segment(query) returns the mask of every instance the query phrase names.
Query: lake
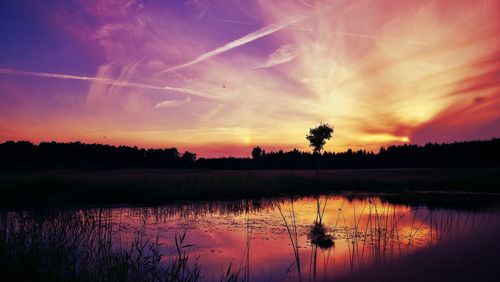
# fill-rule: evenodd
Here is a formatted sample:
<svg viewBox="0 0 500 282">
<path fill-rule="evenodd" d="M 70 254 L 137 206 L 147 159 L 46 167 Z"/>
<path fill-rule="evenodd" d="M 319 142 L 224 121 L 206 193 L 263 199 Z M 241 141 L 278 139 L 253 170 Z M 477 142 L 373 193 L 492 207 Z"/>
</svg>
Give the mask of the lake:
<svg viewBox="0 0 500 282">
<path fill-rule="evenodd" d="M 497 214 L 490 212 L 406 205 L 390 203 L 377 196 L 357 196 L 346 194 L 311 197 L 279 198 L 265 200 L 189 203 L 152 207 L 122 207 L 3 212 L 0 218 L 3 240 L 9 242 L 17 242 L 25 248 L 37 241 L 45 247 L 53 249 L 70 248 L 76 249 L 71 256 L 61 250 L 66 260 L 72 261 L 76 268 L 93 268 L 89 264 L 109 256 L 109 252 L 123 252 L 135 259 L 158 260 L 158 265 L 166 267 L 174 262 L 184 262 L 186 271 L 196 270 L 199 279 L 218 281 L 223 277 L 229 281 L 231 277 L 250 281 L 321 281 L 343 276 L 371 266 L 390 261 L 424 248 L 466 235 L 498 219 Z M 50 265 L 56 262 L 41 256 L 39 263 Z"/>
</svg>

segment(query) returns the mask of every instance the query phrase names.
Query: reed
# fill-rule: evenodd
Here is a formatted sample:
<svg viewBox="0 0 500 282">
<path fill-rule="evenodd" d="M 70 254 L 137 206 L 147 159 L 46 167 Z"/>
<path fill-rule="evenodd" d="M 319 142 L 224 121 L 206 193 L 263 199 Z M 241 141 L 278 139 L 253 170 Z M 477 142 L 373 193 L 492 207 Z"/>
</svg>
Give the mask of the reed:
<svg viewBox="0 0 500 282">
<path fill-rule="evenodd" d="M 200 275 L 199 257 L 191 258 L 185 250 L 194 246 L 186 243 L 186 232 L 174 238 L 176 254 L 171 257 L 165 257 L 160 250 L 161 244 L 158 239 L 145 239 L 140 235 L 135 237 L 129 245 L 123 248 L 113 245 L 111 217 L 108 210 L 98 209 L 92 210 L 66 211 L 40 215 L 28 212 L 13 212 L 0 214 L 0 280 L 5 281 L 156 281 L 160 282 L 173 281 L 198 281 L 203 278 Z M 231 265 L 221 276 L 221 281 L 240 281 L 240 270 L 233 269 Z"/>
<path fill-rule="evenodd" d="M 297 270 L 299 282 L 303 281 L 302 280 L 301 268 L 300 259 L 299 247 L 296 222 L 295 213 L 293 205 L 293 200 L 291 200 L 291 206 L 290 215 L 291 219 L 289 224 L 279 204 L 276 206 L 282 218 L 284 224 L 286 228 L 290 240 L 294 255 L 294 262 Z"/>
<path fill-rule="evenodd" d="M 243 214 L 246 228 L 246 241 L 239 266 L 231 261 L 220 273 L 220 281 L 251 281 L 250 267 L 253 212 L 275 212 L 278 217 L 274 223 L 282 224 L 286 231 L 284 240 L 289 240 L 293 251 L 292 263 L 285 274 L 293 274 L 293 279 L 299 281 L 316 279 L 321 260 L 319 254 L 323 254 L 324 280 L 329 279 L 335 265 L 335 254 L 333 258 L 333 263 L 329 263 L 330 254 L 337 251 L 343 252 L 343 246 L 347 246 L 347 265 L 353 272 L 372 264 L 379 264 L 414 251 L 422 238 L 431 245 L 455 236 L 467 228 L 478 228 L 476 223 L 489 223 L 488 213 L 469 213 L 446 209 L 431 209 L 416 207 L 403 211 L 371 195 L 360 200 L 351 196 L 339 201 L 336 195 L 310 198 L 316 214 L 307 213 L 307 221 L 293 198 L 270 199 L 263 201 L 252 200 L 223 203 L 205 202 L 198 205 L 191 203 L 161 207 L 119 208 L 120 213 L 111 208 L 24 210 L 0 212 L 0 280 L 5 281 L 172 281 L 195 281 L 215 278 L 203 276 L 202 268 L 199 264 L 199 257 L 192 255 L 186 232 L 173 236 L 173 253 L 167 256 L 159 239 L 159 233 L 146 235 L 148 230 L 160 230 L 161 223 L 170 218 L 179 216 L 194 217 L 209 213 Z M 333 248 L 321 249 L 318 244 L 311 244 L 311 255 L 309 263 L 309 274 L 305 267 L 304 246 L 299 246 L 299 241 L 304 240 L 311 228 L 309 224 L 313 220 L 324 227 L 323 233 L 332 236 L 338 249 Z M 121 217 L 131 217 L 139 222 L 137 236 L 122 243 L 116 224 L 120 227 Z M 290 208 L 284 209 L 283 201 L 287 201 Z M 350 207 L 345 206 L 351 201 Z"/>
<path fill-rule="evenodd" d="M 488 169 L 451 169 L 355 170 L 323 171 L 317 178 L 312 171 L 207 171 L 144 169 L 88 171 L 83 170 L 71 171 L 39 171 L 19 173 L 0 172 L 0 207 L 65 206 L 115 204 L 136 204 L 153 205 L 196 200 L 227 200 L 289 196 L 311 195 L 325 192 L 364 191 L 390 193 L 388 199 L 399 201 L 427 201 L 431 204 L 439 204 L 439 201 L 449 201 L 450 197 L 445 199 L 422 193 L 413 193 L 411 197 L 403 197 L 409 191 L 436 190 L 482 192 L 492 195 L 499 192 L 500 182 L 500 174 L 497 168 Z M 468 200 L 473 204 L 475 200 Z"/>
</svg>

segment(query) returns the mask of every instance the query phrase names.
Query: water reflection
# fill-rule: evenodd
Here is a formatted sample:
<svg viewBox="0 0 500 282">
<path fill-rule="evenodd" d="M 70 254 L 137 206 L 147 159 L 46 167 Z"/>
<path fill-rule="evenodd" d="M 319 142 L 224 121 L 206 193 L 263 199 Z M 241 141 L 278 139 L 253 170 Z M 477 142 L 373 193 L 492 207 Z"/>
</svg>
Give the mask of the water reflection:
<svg viewBox="0 0 500 282">
<path fill-rule="evenodd" d="M 124 251 L 133 260 L 144 260 L 152 265 L 161 264 L 167 267 L 173 264 L 185 263 L 183 276 L 213 280 L 237 278 L 247 281 L 329 280 L 337 276 L 356 271 L 373 264 L 383 263 L 428 246 L 463 235 L 497 219 L 496 214 L 448 209 L 432 209 L 387 203 L 376 197 L 370 197 L 353 199 L 342 196 L 322 196 L 293 199 L 283 199 L 214 203 L 182 204 L 159 207 L 124 207 L 77 210 L 58 210 L 33 213 L 29 211 L 1 213 L 0 220 L 3 246 L 14 243 L 29 256 L 29 249 L 41 241 L 49 253 L 37 263 L 44 263 L 55 271 L 68 271 L 64 268 L 82 268 L 82 272 L 95 267 L 95 261 L 104 262 L 112 253 Z M 58 269 L 53 267 L 54 262 L 50 255 L 61 256 L 55 251 L 64 247 L 73 250 L 65 253 L 64 263 Z M 144 265 L 139 265 L 131 272 L 135 275 L 141 275 Z M 109 275 L 110 270 L 99 270 L 96 275 Z"/>
</svg>

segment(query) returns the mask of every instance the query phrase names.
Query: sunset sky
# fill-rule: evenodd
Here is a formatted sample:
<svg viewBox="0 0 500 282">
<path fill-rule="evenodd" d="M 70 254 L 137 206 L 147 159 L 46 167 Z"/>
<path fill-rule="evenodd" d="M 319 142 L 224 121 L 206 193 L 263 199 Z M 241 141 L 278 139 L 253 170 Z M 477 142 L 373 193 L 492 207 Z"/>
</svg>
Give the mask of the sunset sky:
<svg viewBox="0 0 500 282">
<path fill-rule="evenodd" d="M 195 152 L 200 156 L 249 156 L 252 147 L 258 145 L 267 150 L 309 150 L 305 136 L 310 128 L 324 121 L 335 126 L 334 136 L 324 149 L 339 152 L 348 148 L 378 151 L 379 146 L 406 143 L 449 142 L 500 137 L 500 1 L 442 0 L 438 1 L 410 0 L 253 1 L 247 0 L 220 1 L 128 0 L 66 0 L 1 0 L 0 8 L 0 140 L 61 141 L 134 145 L 141 147 L 174 147 Z"/>
</svg>

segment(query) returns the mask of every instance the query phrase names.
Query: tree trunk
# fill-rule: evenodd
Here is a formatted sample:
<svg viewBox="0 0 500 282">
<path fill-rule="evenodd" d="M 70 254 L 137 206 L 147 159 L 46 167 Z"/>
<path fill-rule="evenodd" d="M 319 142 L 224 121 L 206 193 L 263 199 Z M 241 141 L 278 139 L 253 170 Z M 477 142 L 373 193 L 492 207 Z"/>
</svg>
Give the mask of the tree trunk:
<svg viewBox="0 0 500 282">
<path fill-rule="evenodd" d="M 319 150 L 316 158 L 316 176 L 319 176 L 319 164 L 320 156 L 320 152 Z"/>
</svg>

